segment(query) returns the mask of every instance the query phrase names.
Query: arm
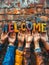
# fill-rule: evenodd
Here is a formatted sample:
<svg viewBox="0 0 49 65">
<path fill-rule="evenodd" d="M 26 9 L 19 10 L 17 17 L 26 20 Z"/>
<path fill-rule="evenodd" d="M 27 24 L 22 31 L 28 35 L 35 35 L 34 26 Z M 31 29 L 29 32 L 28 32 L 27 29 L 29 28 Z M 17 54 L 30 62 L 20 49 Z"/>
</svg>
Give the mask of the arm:
<svg viewBox="0 0 49 65">
<path fill-rule="evenodd" d="M 32 36 L 30 31 L 26 31 L 25 35 L 25 39 L 26 43 L 24 49 L 24 57 L 23 55 L 24 58 L 23 63 L 24 61 L 24 65 L 30 65 L 31 63 L 31 57 L 30 59 L 31 54 L 30 49 L 30 45 L 32 41 L 33 37 L 33 34 Z"/>
<path fill-rule="evenodd" d="M 41 49 L 39 45 L 40 34 L 39 33 L 35 33 L 34 36 L 34 43 L 35 49 L 34 50 L 36 58 L 36 64 L 39 65 L 44 65 L 44 62 L 42 53 Z"/>
<path fill-rule="evenodd" d="M 4 58 L 2 65 L 14 65 L 14 60 L 15 48 L 14 43 L 16 39 L 16 34 L 13 35 L 8 38 L 9 44 Z"/>
<path fill-rule="evenodd" d="M 7 33 L 3 33 L 1 34 L 0 45 L 0 51 L 2 51 L 3 45 L 5 41 L 8 36 L 8 34 Z"/>
<path fill-rule="evenodd" d="M 23 51 L 24 39 L 24 33 L 22 32 L 18 32 L 18 48 L 19 50 L 22 51 Z M 19 49 L 19 48 L 23 48 L 21 49 Z"/>
<path fill-rule="evenodd" d="M 23 57 L 23 50 L 24 38 L 24 33 L 21 32 L 20 34 L 20 30 L 18 33 L 18 48 L 16 50 L 15 61 L 15 65 L 22 65 Z"/>
</svg>

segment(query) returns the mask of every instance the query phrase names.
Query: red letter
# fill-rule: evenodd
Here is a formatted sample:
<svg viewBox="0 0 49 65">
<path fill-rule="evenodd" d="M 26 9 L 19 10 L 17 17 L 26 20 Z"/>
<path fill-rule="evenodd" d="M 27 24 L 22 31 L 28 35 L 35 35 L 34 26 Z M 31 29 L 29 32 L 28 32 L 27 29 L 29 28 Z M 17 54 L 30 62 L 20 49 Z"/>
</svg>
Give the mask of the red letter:
<svg viewBox="0 0 49 65">
<path fill-rule="evenodd" d="M 13 24 L 9 24 L 9 32 L 14 32 L 14 28 Z"/>
</svg>

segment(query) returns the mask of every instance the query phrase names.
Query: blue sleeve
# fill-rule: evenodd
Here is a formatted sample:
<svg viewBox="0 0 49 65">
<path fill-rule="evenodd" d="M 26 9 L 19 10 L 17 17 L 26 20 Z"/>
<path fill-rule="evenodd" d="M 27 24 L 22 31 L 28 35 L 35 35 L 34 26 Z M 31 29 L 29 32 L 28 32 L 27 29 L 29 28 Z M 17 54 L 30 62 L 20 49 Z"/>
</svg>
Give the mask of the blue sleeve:
<svg viewBox="0 0 49 65">
<path fill-rule="evenodd" d="M 4 58 L 2 65 L 14 65 L 14 60 L 15 50 L 15 46 L 13 46 L 9 45 L 7 49 L 7 51 Z"/>
<path fill-rule="evenodd" d="M 0 51 L 2 51 L 3 44 L 0 44 Z"/>
</svg>

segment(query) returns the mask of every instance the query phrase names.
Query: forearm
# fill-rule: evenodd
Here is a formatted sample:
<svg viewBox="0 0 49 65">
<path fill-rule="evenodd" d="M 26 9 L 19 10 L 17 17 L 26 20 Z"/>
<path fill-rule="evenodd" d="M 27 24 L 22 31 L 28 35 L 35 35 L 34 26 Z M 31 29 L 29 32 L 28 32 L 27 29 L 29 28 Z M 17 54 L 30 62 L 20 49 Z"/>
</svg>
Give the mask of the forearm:
<svg viewBox="0 0 49 65">
<path fill-rule="evenodd" d="M 23 45 L 20 44 L 22 43 L 18 43 L 18 48 L 16 49 L 15 56 L 15 65 L 22 65 L 23 55 Z"/>
<path fill-rule="evenodd" d="M 41 52 L 35 52 L 36 60 L 36 64 L 39 65 L 45 65 L 43 56 Z"/>
<path fill-rule="evenodd" d="M 44 65 L 44 63 L 43 56 L 41 52 L 43 52 L 41 50 L 38 42 L 36 42 L 34 52 L 35 52 L 36 60 L 37 65 Z"/>
<path fill-rule="evenodd" d="M 30 56 L 31 52 L 30 54 L 30 43 L 26 43 L 24 50 L 23 56 L 24 58 L 23 63 L 24 61 L 24 65 L 28 65 L 32 62 L 29 61 L 31 61 Z"/>
</svg>

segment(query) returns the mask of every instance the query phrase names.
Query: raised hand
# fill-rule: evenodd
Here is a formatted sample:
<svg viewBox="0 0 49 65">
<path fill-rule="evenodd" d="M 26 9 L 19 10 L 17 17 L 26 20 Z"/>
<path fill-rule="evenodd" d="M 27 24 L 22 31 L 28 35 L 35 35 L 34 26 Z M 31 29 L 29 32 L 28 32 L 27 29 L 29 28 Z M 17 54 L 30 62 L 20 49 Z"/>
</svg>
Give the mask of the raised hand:
<svg viewBox="0 0 49 65">
<path fill-rule="evenodd" d="M 33 39 L 33 33 L 32 35 L 30 31 L 27 31 L 25 34 L 26 46 L 26 47 L 30 47 L 30 45 Z"/>
<path fill-rule="evenodd" d="M 41 39 L 47 51 L 48 49 L 49 51 L 49 45 L 48 38 L 47 34 L 43 33 L 42 35 L 41 33 Z"/>
<path fill-rule="evenodd" d="M 42 33 L 44 34 L 41 34 L 41 40 L 44 42 L 48 41 L 48 35 L 46 33 Z"/>
<path fill-rule="evenodd" d="M 39 45 L 39 41 L 41 36 L 37 31 L 34 35 L 34 43 L 35 49 L 34 50 L 36 58 L 36 64 L 39 65 L 46 65 L 44 63 L 43 56 L 41 52 L 42 52 L 40 46 Z"/>
<path fill-rule="evenodd" d="M 35 32 L 34 35 L 34 43 L 35 49 L 40 48 L 39 43 L 40 38 L 40 34 L 37 32 Z"/>
<path fill-rule="evenodd" d="M 1 42 L 4 43 L 5 39 L 8 38 L 8 33 L 2 33 L 1 36 Z"/>
<path fill-rule="evenodd" d="M 8 38 L 9 44 L 14 44 L 14 43 L 16 39 L 16 33 L 12 32 L 14 33 L 10 33 L 10 36 Z"/>
<path fill-rule="evenodd" d="M 34 36 L 34 42 L 38 42 L 40 39 L 40 34 L 37 32 L 35 32 L 33 36 Z"/>
<path fill-rule="evenodd" d="M 27 33 L 26 32 L 25 37 L 26 42 L 29 42 L 27 43 L 32 42 L 33 36 L 32 37 L 31 33 Z"/>
<path fill-rule="evenodd" d="M 25 34 L 21 32 L 18 32 L 18 40 L 22 42 L 24 42 L 24 36 Z"/>
</svg>

